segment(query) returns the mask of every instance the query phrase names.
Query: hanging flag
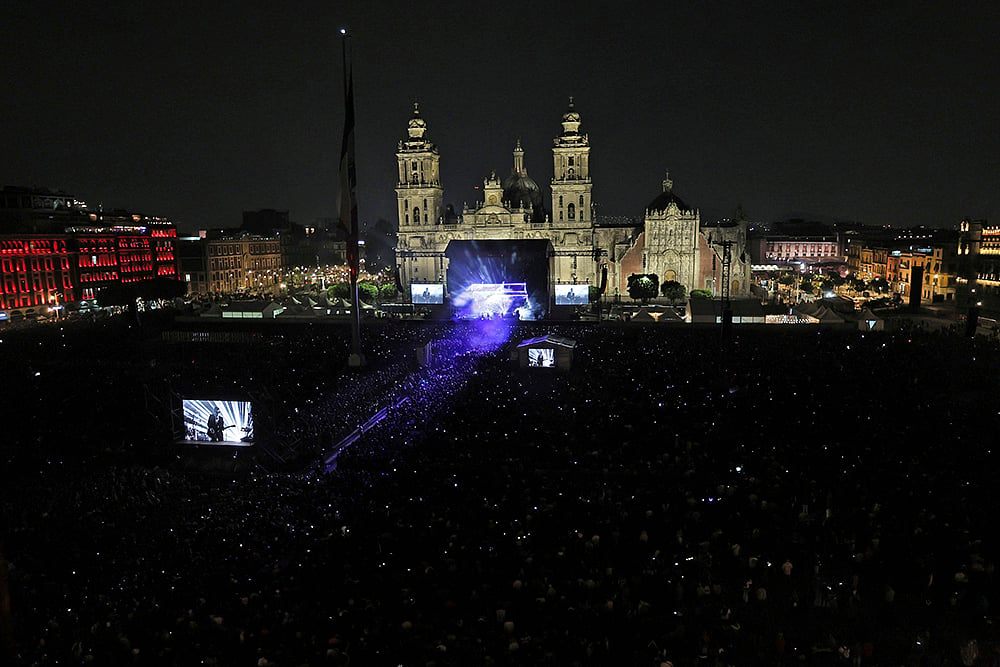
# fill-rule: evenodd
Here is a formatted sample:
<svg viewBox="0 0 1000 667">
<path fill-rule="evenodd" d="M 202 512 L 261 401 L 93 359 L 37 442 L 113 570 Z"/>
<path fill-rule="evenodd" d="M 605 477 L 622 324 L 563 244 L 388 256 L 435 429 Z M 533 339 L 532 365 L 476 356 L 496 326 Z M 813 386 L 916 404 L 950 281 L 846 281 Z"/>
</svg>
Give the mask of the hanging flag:
<svg viewBox="0 0 1000 667">
<path fill-rule="evenodd" d="M 359 271 L 358 242 L 358 212 L 356 194 L 355 133 L 355 121 L 352 65 L 347 63 L 346 36 L 345 39 L 345 116 L 340 167 L 340 192 L 339 196 L 340 224 L 345 231 L 348 268 L 353 278 L 357 278 Z"/>
</svg>

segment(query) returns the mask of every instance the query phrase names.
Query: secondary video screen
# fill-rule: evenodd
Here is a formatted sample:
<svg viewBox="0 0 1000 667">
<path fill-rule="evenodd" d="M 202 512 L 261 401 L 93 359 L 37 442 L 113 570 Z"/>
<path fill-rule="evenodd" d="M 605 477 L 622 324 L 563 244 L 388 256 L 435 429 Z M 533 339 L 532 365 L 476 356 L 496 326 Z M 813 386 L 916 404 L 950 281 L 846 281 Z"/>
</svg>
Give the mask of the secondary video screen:
<svg viewBox="0 0 1000 667">
<path fill-rule="evenodd" d="M 528 367 L 551 368 L 555 367 L 555 350 L 552 348 L 532 348 L 528 350 Z"/>
<path fill-rule="evenodd" d="M 182 407 L 184 426 L 183 440 L 199 444 L 240 445 L 251 445 L 254 439 L 252 406 L 250 402 L 207 399 L 182 399 Z"/>
<path fill-rule="evenodd" d="M 555 305 L 587 305 L 589 302 L 589 285 L 562 285 L 558 284 L 554 286 L 555 290 Z"/>
<path fill-rule="evenodd" d="M 411 286 L 411 302 L 414 304 L 444 304 L 444 285 L 437 283 L 413 283 Z"/>
</svg>

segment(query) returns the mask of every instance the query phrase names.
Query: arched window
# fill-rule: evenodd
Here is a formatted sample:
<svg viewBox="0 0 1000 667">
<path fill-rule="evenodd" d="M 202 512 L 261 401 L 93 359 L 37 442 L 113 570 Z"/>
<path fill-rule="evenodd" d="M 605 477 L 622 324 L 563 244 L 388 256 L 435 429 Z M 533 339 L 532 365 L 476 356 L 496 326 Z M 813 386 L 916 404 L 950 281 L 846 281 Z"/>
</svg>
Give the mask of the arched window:
<svg viewBox="0 0 1000 667">
<path fill-rule="evenodd" d="M 414 207 L 413 212 L 413 218 L 414 224 L 419 224 L 420 220 L 420 211 L 419 207 Z"/>
<path fill-rule="evenodd" d="M 563 207 L 563 197 L 561 194 L 559 197 L 559 207 Z"/>
<path fill-rule="evenodd" d="M 567 172 L 567 176 L 570 180 L 575 178 L 574 173 L 574 168 L 570 167 Z"/>
<path fill-rule="evenodd" d="M 579 198 L 579 205 L 582 210 L 585 206 L 585 202 L 584 195 L 581 194 Z"/>
<path fill-rule="evenodd" d="M 570 203 L 567 208 L 567 216 L 569 220 L 575 220 L 575 205 L 572 203 Z"/>
</svg>

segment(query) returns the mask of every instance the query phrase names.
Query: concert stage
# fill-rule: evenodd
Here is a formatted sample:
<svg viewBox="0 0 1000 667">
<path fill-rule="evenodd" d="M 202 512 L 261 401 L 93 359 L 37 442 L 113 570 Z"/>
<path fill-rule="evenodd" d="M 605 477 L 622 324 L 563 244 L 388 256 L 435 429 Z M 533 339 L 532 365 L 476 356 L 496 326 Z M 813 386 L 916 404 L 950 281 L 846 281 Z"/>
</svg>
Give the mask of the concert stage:
<svg viewBox="0 0 1000 667">
<path fill-rule="evenodd" d="M 552 251 L 551 241 L 545 240 L 452 240 L 444 253 L 449 258 L 448 283 L 452 306 L 456 317 L 470 319 L 474 318 L 515 316 L 521 319 L 535 319 L 543 315 L 548 305 L 550 266 Z"/>
</svg>

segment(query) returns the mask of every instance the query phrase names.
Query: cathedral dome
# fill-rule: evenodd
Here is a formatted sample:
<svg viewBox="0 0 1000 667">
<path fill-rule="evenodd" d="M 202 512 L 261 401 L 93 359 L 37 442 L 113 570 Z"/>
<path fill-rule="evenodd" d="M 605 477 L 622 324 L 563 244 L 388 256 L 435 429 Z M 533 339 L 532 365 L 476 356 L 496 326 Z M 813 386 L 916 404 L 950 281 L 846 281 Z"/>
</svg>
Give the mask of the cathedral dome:
<svg viewBox="0 0 1000 667">
<path fill-rule="evenodd" d="M 651 202 L 646 208 L 646 210 L 660 212 L 665 211 L 672 202 L 678 207 L 677 208 L 683 211 L 688 211 L 693 210 L 672 191 L 664 191 Z"/>
<path fill-rule="evenodd" d="M 503 193 L 504 201 L 512 206 L 517 207 L 537 209 L 542 206 L 543 198 L 541 190 L 537 183 L 525 173 L 514 173 L 503 183 Z"/>
<path fill-rule="evenodd" d="M 654 212 L 664 212 L 671 204 L 675 204 L 680 211 L 691 211 L 692 209 L 680 198 L 672 191 L 672 182 L 668 175 L 663 182 L 663 191 L 653 200 L 646 206 L 646 210 Z"/>
</svg>

